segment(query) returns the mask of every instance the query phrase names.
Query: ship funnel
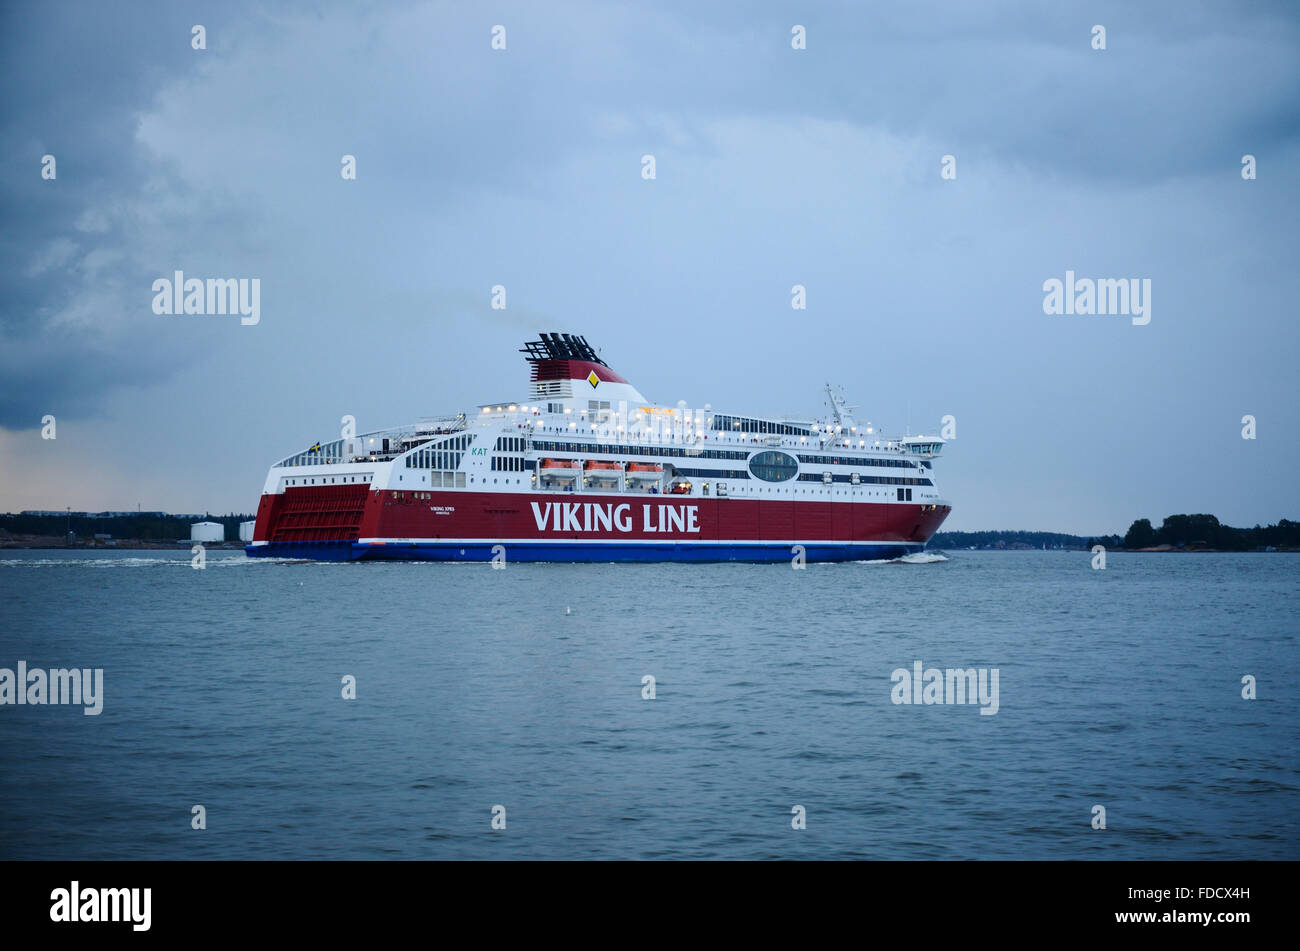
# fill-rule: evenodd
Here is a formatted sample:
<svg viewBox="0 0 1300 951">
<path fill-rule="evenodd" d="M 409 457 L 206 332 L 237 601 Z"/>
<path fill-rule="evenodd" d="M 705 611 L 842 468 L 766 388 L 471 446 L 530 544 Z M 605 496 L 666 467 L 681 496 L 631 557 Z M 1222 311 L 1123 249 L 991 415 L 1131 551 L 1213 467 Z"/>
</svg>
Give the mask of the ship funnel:
<svg viewBox="0 0 1300 951">
<path fill-rule="evenodd" d="M 566 333 L 540 333 L 538 340 L 527 342 L 521 350 L 531 367 L 531 401 L 548 403 L 571 401 L 576 408 L 587 409 L 589 402 L 606 403 L 605 409 L 614 406 L 622 399 L 630 404 L 647 402 L 631 384 L 610 368 L 583 336 Z"/>
</svg>

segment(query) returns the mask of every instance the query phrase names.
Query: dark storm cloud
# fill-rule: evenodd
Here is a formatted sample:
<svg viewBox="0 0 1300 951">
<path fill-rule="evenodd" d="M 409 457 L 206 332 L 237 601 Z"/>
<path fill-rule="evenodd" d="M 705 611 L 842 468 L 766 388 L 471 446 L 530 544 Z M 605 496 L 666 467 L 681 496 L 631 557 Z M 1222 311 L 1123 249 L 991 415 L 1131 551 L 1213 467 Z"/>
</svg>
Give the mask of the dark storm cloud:
<svg viewBox="0 0 1300 951">
<path fill-rule="evenodd" d="M 197 66 L 189 42 L 191 21 L 182 7 L 168 3 L 119 4 L 7 4 L 0 11 L 0 78 L 6 91 L 0 129 L 6 160 L 0 174 L 0 251 L 6 263 L 0 278 L 0 427 L 25 428 L 38 425 L 41 414 L 56 411 L 71 418 L 98 413 L 103 396 L 117 386 L 141 384 L 170 376 L 188 362 L 184 348 L 169 347 L 140 316 L 148 313 L 146 292 L 157 273 L 141 260 L 145 232 L 166 223 L 171 244 L 200 227 L 201 202 L 184 212 L 157 207 L 142 218 L 138 208 L 177 192 L 177 185 L 135 142 L 139 115 L 150 107 L 160 86 Z M 57 178 L 49 182 L 41 177 L 42 155 L 55 157 Z M 235 10 L 204 12 L 209 26 L 215 26 Z"/>
</svg>

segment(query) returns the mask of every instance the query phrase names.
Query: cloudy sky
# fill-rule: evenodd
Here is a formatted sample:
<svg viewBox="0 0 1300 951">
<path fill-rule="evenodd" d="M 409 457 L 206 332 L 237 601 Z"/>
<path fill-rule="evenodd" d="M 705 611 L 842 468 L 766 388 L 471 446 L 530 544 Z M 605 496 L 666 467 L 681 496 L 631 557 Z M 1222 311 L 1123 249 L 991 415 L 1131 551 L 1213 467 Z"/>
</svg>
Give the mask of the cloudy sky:
<svg viewBox="0 0 1300 951">
<path fill-rule="evenodd" d="M 0 507 L 252 512 L 269 463 L 337 432 L 344 413 L 368 430 L 526 394 L 521 344 L 543 329 L 582 333 L 649 398 L 747 413 L 821 415 L 824 381 L 842 383 L 865 417 L 890 431 L 935 432 L 946 413 L 958 422 L 938 479 L 955 507 L 946 527 L 1122 532 L 1134 518 L 1207 511 L 1239 526 L 1297 517 L 1297 223 L 1300 219 L 1300 12 L 1288 3 L 1122 3 L 437 3 L 355 4 L 24 3 L 0 7 L 0 218 Z M 191 277 L 260 278 L 262 321 L 154 315 L 152 282 L 179 269 Z M 1044 281 L 1077 276 L 1151 280 L 1151 320 L 1043 314 Z M 791 309 L 792 285 L 807 287 L 807 310 Z M 1256 416 L 1258 439 L 1241 439 L 1243 415 Z M 44 415 L 57 417 L 57 439 L 40 438 Z M 495 284 L 507 287 L 507 309 L 490 307 Z M 793 25 L 806 27 L 806 50 L 791 49 Z M 356 156 L 356 180 L 340 176 L 343 155 Z M 206 50 L 191 48 L 193 25 L 205 26 Z M 955 155 L 956 179 L 941 177 L 942 156 Z M 506 50 L 491 49 L 495 25 L 505 26 Z M 1245 154 L 1255 155 L 1257 179 L 1242 178 Z M 41 177 L 45 154 L 56 156 L 56 178 Z M 1096 24 L 1106 27 L 1106 50 L 1092 49 Z M 641 177 L 645 154 L 655 156 L 656 179 Z"/>
</svg>

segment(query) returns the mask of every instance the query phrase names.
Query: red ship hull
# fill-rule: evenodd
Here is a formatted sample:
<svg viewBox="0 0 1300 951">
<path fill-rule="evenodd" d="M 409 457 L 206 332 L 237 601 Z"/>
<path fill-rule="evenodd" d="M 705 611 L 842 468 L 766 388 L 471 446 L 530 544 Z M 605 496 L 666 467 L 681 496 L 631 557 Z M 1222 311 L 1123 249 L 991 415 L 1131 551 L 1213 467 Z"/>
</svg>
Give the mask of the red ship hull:
<svg viewBox="0 0 1300 951">
<path fill-rule="evenodd" d="M 642 560 L 739 561 L 859 560 L 896 557 L 921 550 L 949 513 L 950 506 L 912 503 L 688 497 L 679 500 L 670 495 L 533 492 L 529 493 L 372 491 L 363 485 L 295 487 L 262 496 L 250 555 L 354 559 L 609 561 Z"/>
</svg>

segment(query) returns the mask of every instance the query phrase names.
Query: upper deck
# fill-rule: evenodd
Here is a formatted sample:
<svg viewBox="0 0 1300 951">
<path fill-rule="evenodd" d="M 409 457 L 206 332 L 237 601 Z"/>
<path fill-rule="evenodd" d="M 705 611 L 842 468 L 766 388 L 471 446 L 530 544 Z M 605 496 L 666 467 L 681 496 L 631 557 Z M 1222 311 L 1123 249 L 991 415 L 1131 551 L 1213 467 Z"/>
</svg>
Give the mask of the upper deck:
<svg viewBox="0 0 1300 951">
<path fill-rule="evenodd" d="M 887 437 L 870 423 L 858 424 L 841 398 L 828 387 L 832 412 L 826 420 L 714 412 L 710 404 L 693 409 L 682 403 L 670 407 L 646 399 L 616 373 L 579 337 L 545 335 L 524 349 L 533 372 L 533 401 L 481 403 L 473 413 L 427 419 L 408 425 L 316 444 L 281 461 L 268 474 L 267 491 L 282 491 L 286 487 L 364 481 L 376 489 L 474 489 L 492 491 L 634 492 L 757 496 L 846 495 L 853 498 L 905 501 L 937 501 L 931 469 L 945 442 L 936 436 Z"/>
</svg>

